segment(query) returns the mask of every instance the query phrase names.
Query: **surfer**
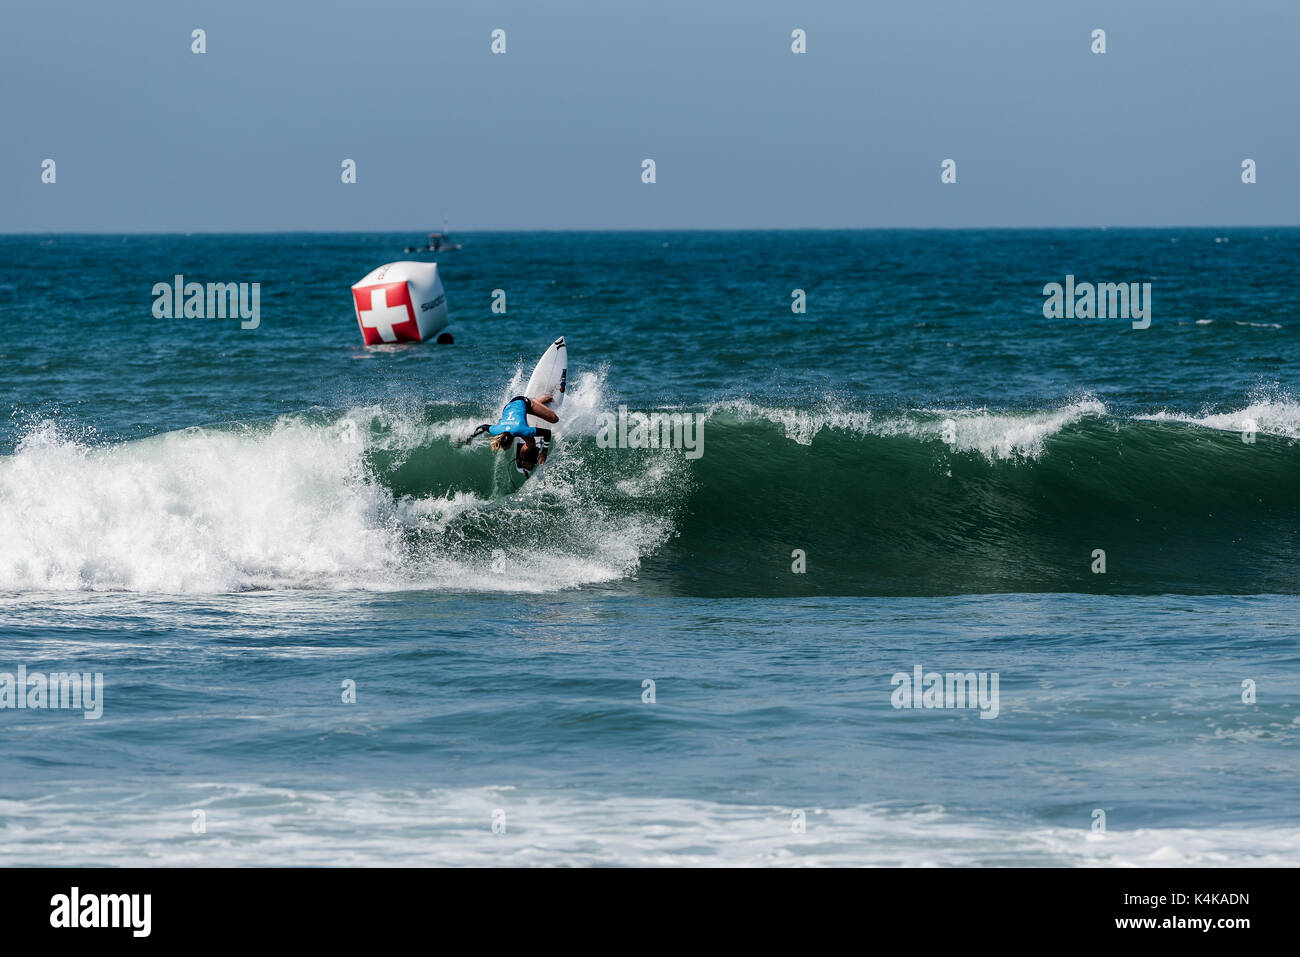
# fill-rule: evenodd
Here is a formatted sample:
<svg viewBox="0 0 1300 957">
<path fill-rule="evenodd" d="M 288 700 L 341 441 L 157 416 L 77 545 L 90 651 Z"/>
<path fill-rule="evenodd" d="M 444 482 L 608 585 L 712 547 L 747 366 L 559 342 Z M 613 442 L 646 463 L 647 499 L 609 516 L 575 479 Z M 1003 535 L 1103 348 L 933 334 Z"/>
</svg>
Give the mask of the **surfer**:
<svg viewBox="0 0 1300 957">
<path fill-rule="evenodd" d="M 532 415 L 551 423 L 558 422 L 558 415 L 547 406 L 552 400 L 552 395 L 548 394 L 539 397 L 515 396 L 505 406 L 497 424 L 481 424 L 464 442 L 468 442 L 485 432 L 493 436 L 491 447 L 498 452 L 510 449 L 515 438 L 522 440 L 515 450 L 515 465 L 517 470 L 527 477 L 546 460 L 552 430 L 528 426 L 526 415 Z"/>
</svg>

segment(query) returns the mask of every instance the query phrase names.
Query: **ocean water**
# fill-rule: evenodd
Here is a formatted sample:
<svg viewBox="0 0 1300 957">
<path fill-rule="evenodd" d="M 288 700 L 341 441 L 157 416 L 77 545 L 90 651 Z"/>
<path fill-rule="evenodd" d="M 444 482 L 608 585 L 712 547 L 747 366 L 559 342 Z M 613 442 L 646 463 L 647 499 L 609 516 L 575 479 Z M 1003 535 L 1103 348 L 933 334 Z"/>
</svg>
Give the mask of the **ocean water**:
<svg viewBox="0 0 1300 957">
<path fill-rule="evenodd" d="M 439 258 L 456 344 L 362 347 L 347 287 L 378 264 L 403 258 L 409 235 L 0 236 L 0 635 L 0 864 L 745 864 L 1216 865 L 1300 863 L 1300 625 L 1300 229 L 472 234 Z M 521 387 L 540 352 L 559 334 L 570 343 L 569 393 L 546 476 L 515 493 L 507 465 L 484 444 L 455 445 Z M 261 282 L 259 327 L 228 318 L 154 319 L 151 289 L 180 273 L 193 282 Z M 1043 286 L 1083 281 L 1151 283 L 1149 329 L 1122 318 L 1044 318 Z M 5 673 L 102 673 L 101 717 L 70 709 L 3 707 Z M 618 409 L 698 415 L 703 450 L 603 447 L 601 424 Z M 900 708 L 899 678 L 916 670 L 997 676 L 988 707 Z"/>
</svg>

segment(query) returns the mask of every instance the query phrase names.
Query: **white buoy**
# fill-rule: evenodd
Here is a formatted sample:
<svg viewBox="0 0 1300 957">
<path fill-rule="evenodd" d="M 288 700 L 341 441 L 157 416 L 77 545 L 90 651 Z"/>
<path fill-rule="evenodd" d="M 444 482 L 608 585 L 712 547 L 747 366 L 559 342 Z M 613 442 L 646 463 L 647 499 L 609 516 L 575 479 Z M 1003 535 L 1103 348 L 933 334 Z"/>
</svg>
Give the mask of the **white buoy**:
<svg viewBox="0 0 1300 957">
<path fill-rule="evenodd" d="M 449 321 L 446 299 L 436 263 L 404 261 L 384 265 L 374 270 L 352 286 L 354 305 L 364 341 L 368 345 L 409 341 L 428 341 L 434 339 Z"/>
</svg>

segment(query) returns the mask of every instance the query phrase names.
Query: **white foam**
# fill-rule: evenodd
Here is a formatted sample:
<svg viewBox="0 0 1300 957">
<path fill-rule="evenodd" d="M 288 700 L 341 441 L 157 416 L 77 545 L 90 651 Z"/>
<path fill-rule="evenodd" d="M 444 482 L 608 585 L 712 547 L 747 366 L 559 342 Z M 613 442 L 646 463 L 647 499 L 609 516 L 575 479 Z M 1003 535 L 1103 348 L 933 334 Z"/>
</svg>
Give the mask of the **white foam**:
<svg viewBox="0 0 1300 957">
<path fill-rule="evenodd" d="M 1166 410 L 1134 417 L 1141 420 L 1178 422 L 1226 432 L 1240 433 L 1252 428 L 1256 433 L 1300 440 L 1300 403 L 1285 395 L 1278 394 L 1269 396 L 1257 395 L 1244 408 L 1234 411 L 1196 415 Z"/>
<path fill-rule="evenodd" d="M 371 406 L 352 409 L 332 423 L 310 416 L 287 416 L 259 428 L 189 429 L 132 442 L 94 445 L 47 422 L 30 429 L 12 455 L 0 456 L 0 591 L 116 590 L 155 593 L 212 593 L 265 588 L 524 590 L 550 591 L 623 577 L 673 531 L 668 508 L 609 508 L 580 462 L 567 454 L 548 464 L 544 484 L 492 502 L 464 490 L 429 498 L 396 500 L 367 470 L 367 450 L 380 449 L 402 456 L 417 448 L 464 437 L 481 418 L 428 423 L 419 410 Z M 601 405 L 601 379 L 589 373 L 579 377 L 564 406 L 577 430 Z M 622 477 L 636 496 L 664 496 L 674 489 L 659 462 Z M 457 522 L 479 535 L 453 534 Z"/>
<path fill-rule="evenodd" d="M 728 400 L 710 405 L 706 414 L 711 417 L 719 413 L 729 413 L 745 418 L 759 418 L 781 426 L 787 439 L 801 445 L 810 445 L 816 436 L 824 430 L 835 429 L 864 434 L 871 432 L 872 414 L 869 410 L 843 410 L 829 403 L 818 409 L 791 409 L 758 404 L 743 400 Z"/>
<path fill-rule="evenodd" d="M 0 589 L 115 589 L 158 592 L 220 591 L 334 580 L 390 568 L 398 547 L 395 527 L 385 521 L 385 497 L 365 476 L 361 458 L 362 444 L 342 442 L 330 429 L 308 427 L 286 418 L 265 432 L 192 429 L 110 446 L 87 446 L 46 424 L 26 434 L 13 455 L 0 458 Z"/>
<path fill-rule="evenodd" d="M 655 797 L 593 796 L 570 792 L 524 793 L 509 787 L 375 791 L 325 791 L 205 784 L 179 788 L 107 793 L 102 789 L 49 796 L 33 802 L 0 801 L 0 865 L 231 866 L 558 866 L 622 865 L 641 866 L 1294 866 L 1300 862 L 1300 831 L 1284 826 L 1114 829 L 1101 835 L 1083 828 L 1017 826 L 932 806 L 900 810 L 868 805 L 837 808 L 794 808 Z M 195 809 L 205 811 L 205 834 L 192 833 Z M 792 829 L 794 810 L 804 811 L 805 832 Z M 505 829 L 493 832 L 493 816 Z"/>
<path fill-rule="evenodd" d="M 811 410 L 791 410 L 733 401 L 718 403 L 710 408 L 710 413 L 727 412 L 765 419 L 783 427 L 787 439 L 808 446 L 822 430 L 841 430 L 862 435 L 907 436 L 927 441 L 951 437 L 950 447 L 957 452 L 976 452 L 990 461 L 1041 457 L 1047 438 L 1086 418 L 1106 415 L 1106 405 L 1090 395 L 1085 395 L 1057 409 L 1033 413 L 991 412 L 986 408 L 929 408 L 903 415 L 885 415 L 839 409 L 832 406 Z"/>
<path fill-rule="evenodd" d="M 921 438 L 946 440 L 955 452 L 975 452 L 992 462 L 1022 458 L 1037 459 L 1043 455 L 1046 441 L 1063 430 L 1087 418 L 1100 418 L 1108 412 L 1105 404 L 1088 394 L 1055 410 L 1026 413 L 990 412 L 986 409 L 925 410 L 938 417 L 920 422 L 910 419 L 895 420 L 889 424 L 898 433 L 912 435 Z"/>
</svg>

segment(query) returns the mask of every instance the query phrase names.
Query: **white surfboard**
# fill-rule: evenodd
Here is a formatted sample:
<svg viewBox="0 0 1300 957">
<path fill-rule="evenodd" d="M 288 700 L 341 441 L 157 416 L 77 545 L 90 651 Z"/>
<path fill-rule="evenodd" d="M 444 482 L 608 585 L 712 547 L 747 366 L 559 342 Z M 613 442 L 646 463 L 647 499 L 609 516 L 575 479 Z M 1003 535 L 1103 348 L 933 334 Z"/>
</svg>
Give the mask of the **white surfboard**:
<svg viewBox="0 0 1300 957">
<path fill-rule="evenodd" d="M 525 388 L 524 394 L 531 399 L 550 394 L 553 398 L 548 404 L 549 408 L 558 413 L 563 403 L 567 384 L 567 351 L 564 338 L 560 337 L 550 345 L 537 364 Z M 527 425 L 540 428 L 550 428 L 554 432 L 558 430 L 560 423 L 549 423 L 539 417 L 529 414 L 527 418 Z"/>
</svg>

